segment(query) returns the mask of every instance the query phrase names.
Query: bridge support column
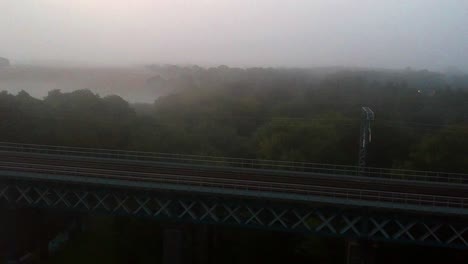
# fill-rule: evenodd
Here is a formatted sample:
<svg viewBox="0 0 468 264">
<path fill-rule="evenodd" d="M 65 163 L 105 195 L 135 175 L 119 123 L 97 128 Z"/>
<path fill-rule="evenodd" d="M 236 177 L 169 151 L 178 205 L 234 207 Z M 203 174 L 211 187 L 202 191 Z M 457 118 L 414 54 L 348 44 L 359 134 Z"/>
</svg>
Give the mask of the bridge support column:
<svg viewBox="0 0 468 264">
<path fill-rule="evenodd" d="M 16 212 L 12 210 L 6 209 L 2 209 L 0 220 L 0 263 L 13 264 L 19 263 L 18 258 L 19 258 L 18 245 L 17 222 L 16 216 Z"/>
<path fill-rule="evenodd" d="M 189 258 L 187 250 L 188 243 L 187 242 L 188 239 L 186 229 L 182 226 L 166 226 L 163 231 L 163 257 L 162 264 L 187 264 Z"/>
<path fill-rule="evenodd" d="M 206 264 L 213 263 L 211 251 L 214 245 L 214 234 L 212 226 L 204 225 L 198 225 L 194 227 L 193 240 L 193 264 Z"/>
<path fill-rule="evenodd" d="M 215 243 L 213 227 L 208 225 L 195 225 L 191 226 L 187 225 L 171 225 L 165 227 L 163 231 L 163 264 L 207 264 L 214 263 L 213 256 L 214 256 L 211 252 Z"/>
<path fill-rule="evenodd" d="M 376 264 L 376 244 L 369 241 L 363 240 L 365 241 L 359 241 L 351 240 L 346 243 L 346 247 L 347 254 L 346 264 Z"/>
</svg>

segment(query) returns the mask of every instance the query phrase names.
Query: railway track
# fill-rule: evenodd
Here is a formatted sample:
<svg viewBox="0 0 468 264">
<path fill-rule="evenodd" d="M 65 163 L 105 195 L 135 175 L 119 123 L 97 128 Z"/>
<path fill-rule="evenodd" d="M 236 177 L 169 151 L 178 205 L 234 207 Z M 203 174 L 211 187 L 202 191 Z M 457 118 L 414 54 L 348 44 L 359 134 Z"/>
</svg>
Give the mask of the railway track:
<svg viewBox="0 0 468 264">
<path fill-rule="evenodd" d="M 200 166 L 182 166 L 176 163 L 161 163 L 155 162 L 141 163 L 130 160 L 108 159 L 101 159 L 54 155 L 37 155 L 29 153 L 7 152 L 0 152 L 0 170 L 32 173 L 51 174 L 109 179 L 144 182 L 175 184 L 256 191 L 318 196 L 401 203 L 458 207 L 464 208 L 468 207 L 468 185 L 441 184 L 437 182 L 425 183 L 410 181 L 360 177 L 333 176 L 320 174 L 291 172 L 287 174 L 277 175 L 268 170 L 252 169 L 236 169 L 219 167 L 211 168 Z"/>
</svg>

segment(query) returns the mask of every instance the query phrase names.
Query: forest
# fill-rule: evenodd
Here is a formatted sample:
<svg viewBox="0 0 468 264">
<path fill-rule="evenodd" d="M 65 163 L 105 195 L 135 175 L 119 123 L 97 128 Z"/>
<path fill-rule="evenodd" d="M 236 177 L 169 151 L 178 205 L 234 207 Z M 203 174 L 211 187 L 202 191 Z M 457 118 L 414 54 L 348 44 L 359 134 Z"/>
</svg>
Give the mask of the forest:
<svg viewBox="0 0 468 264">
<path fill-rule="evenodd" d="M 116 95 L 101 96 L 89 90 L 78 90 L 71 92 L 52 90 L 42 99 L 35 98 L 23 91 L 14 96 L 3 90 L 0 94 L 0 140 L 5 141 L 59 145 L 206 155 L 356 165 L 357 161 L 361 106 L 369 106 L 375 113 L 375 120 L 371 126 L 372 141 L 369 146 L 368 165 L 375 167 L 401 168 L 436 171 L 468 172 L 468 77 L 464 75 L 451 75 L 417 70 L 318 69 L 314 70 L 294 69 L 252 68 L 244 69 L 221 66 L 214 68 L 204 68 L 196 66 L 151 66 L 154 76 L 147 81 L 152 90 L 166 94 L 157 98 L 152 104 L 128 102 Z"/>
</svg>

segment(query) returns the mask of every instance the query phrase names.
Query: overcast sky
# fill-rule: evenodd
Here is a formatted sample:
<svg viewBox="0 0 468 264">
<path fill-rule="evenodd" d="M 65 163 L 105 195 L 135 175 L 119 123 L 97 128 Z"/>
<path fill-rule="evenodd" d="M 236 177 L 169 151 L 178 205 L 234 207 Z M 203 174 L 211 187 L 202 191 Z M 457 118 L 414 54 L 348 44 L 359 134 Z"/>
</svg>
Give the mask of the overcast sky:
<svg viewBox="0 0 468 264">
<path fill-rule="evenodd" d="M 0 55 L 17 62 L 48 61 L 77 62 L 95 64 L 185 63 L 191 64 L 212 65 L 223 64 L 237 66 L 348 66 L 402 68 L 408 66 L 415 68 L 444 69 L 452 65 L 468 71 L 468 0 L 184 0 L 0 0 Z"/>
</svg>

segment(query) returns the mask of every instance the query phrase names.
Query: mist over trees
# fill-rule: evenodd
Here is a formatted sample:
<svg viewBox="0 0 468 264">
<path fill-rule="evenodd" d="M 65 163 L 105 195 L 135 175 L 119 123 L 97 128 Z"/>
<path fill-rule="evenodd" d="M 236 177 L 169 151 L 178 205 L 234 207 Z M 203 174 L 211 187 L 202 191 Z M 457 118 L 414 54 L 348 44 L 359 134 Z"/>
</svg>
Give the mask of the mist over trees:
<svg viewBox="0 0 468 264">
<path fill-rule="evenodd" d="M 4 92 L 0 93 L 0 137 L 4 141 L 8 141 L 102 148 L 112 148 L 179 153 L 346 164 L 354 165 L 357 161 L 360 108 L 368 105 L 377 115 L 372 127 L 372 141 L 369 151 L 369 162 L 370 166 L 452 171 L 467 171 L 468 125 L 468 86 L 465 77 L 457 80 L 438 73 L 408 70 L 404 71 L 325 69 L 315 71 L 296 69 L 253 68 L 249 69 L 231 68 L 224 66 L 213 68 L 166 66 L 150 66 L 156 76 L 149 81 L 156 88 L 166 89 L 168 95 L 159 97 L 153 104 L 131 104 L 118 96 L 100 96 L 88 90 L 79 90 L 72 92 L 50 91 L 44 99 L 37 99 L 24 92 L 14 95 Z"/>
<path fill-rule="evenodd" d="M 10 65 L 10 61 L 8 59 L 1 57 L 0 58 L 0 68 L 5 67 L 11 66 Z"/>
<path fill-rule="evenodd" d="M 147 82 L 150 87 L 175 93 L 185 89 L 208 88 L 222 88 L 228 86 L 238 86 L 248 90 L 253 86 L 265 88 L 281 87 L 286 88 L 284 84 L 310 89 L 322 87 L 323 81 L 330 80 L 343 82 L 349 79 L 358 79 L 365 83 L 374 84 L 400 83 L 411 89 L 426 91 L 448 88 L 453 89 L 468 89 L 468 74 L 454 70 L 448 70 L 446 74 L 424 70 L 415 70 L 408 68 L 402 70 L 338 67 L 303 68 L 233 68 L 223 65 L 216 67 L 204 68 L 196 65 L 190 66 L 166 65 L 148 65 L 147 69 L 155 73 Z"/>
</svg>

